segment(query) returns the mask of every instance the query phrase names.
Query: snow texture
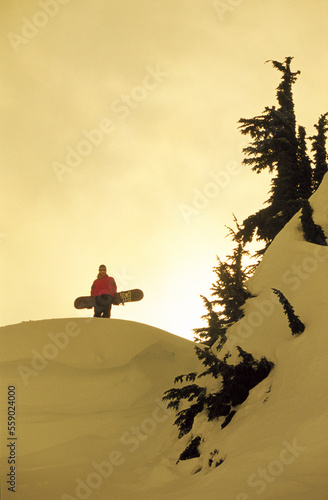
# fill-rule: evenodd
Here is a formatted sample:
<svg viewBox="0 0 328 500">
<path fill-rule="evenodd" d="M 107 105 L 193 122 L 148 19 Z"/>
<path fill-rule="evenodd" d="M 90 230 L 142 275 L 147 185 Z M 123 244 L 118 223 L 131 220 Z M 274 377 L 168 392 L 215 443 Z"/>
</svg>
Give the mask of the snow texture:
<svg viewBox="0 0 328 500">
<path fill-rule="evenodd" d="M 22 323 L 1 328 L 0 335 L 2 433 L 1 455 L 2 499 L 31 500 L 70 500 L 74 499 L 121 500 L 185 500 L 246 500 L 260 498 L 267 500 L 326 500 L 328 488 L 328 400 L 327 396 L 328 372 L 328 248 L 304 241 L 298 213 L 274 240 L 248 284 L 253 296 L 245 305 L 245 317 L 230 328 L 223 352 L 239 345 L 259 360 L 263 355 L 276 364 L 268 378 L 255 387 L 227 426 L 222 430 L 218 421 L 207 422 L 203 416 L 197 417 L 192 435 L 178 440 L 178 431 L 173 424 L 175 416 L 161 400 L 164 391 L 172 387 L 175 376 L 200 369 L 192 342 L 149 326 L 127 321 L 97 319 L 64 319 Z M 7 386 L 15 386 L 16 394 L 15 495 L 8 490 L 8 465 Z M 314 220 L 328 234 L 328 176 L 311 199 Z M 305 325 L 305 331 L 299 336 L 292 335 L 282 307 L 271 288 L 281 290 Z M 176 464 L 177 459 L 189 440 L 201 433 L 200 457 Z"/>
</svg>

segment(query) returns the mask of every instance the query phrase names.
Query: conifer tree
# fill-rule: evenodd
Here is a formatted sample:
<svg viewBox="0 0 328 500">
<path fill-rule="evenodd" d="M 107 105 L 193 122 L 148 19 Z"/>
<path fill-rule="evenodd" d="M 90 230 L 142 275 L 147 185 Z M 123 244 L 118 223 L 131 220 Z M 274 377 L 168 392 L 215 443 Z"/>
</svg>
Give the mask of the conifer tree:
<svg viewBox="0 0 328 500">
<path fill-rule="evenodd" d="M 312 170 L 311 161 L 307 153 L 306 136 L 305 128 L 299 125 L 298 140 L 298 154 L 299 176 L 299 188 L 298 197 L 303 200 L 307 200 L 311 195 L 313 191 L 312 188 Z"/>
<path fill-rule="evenodd" d="M 323 177 L 328 170 L 327 163 L 326 138 L 326 134 L 328 130 L 328 118 L 327 120 L 328 113 L 324 113 L 326 114 L 321 115 L 317 124 L 314 125 L 317 131 L 316 135 L 315 135 L 310 138 L 313 142 L 312 143 L 312 150 L 314 154 L 314 161 L 315 163 L 313 175 L 313 192 L 319 187 Z"/>
<path fill-rule="evenodd" d="M 209 421 L 221 419 L 221 428 L 225 427 L 231 421 L 239 406 L 247 399 L 250 390 L 267 377 L 275 364 L 263 357 L 259 360 L 255 359 L 252 354 L 243 350 L 240 346 L 236 346 L 239 358 L 237 364 L 228 364 L 227 359 L 231 356 L 228 352 L 221 360 L 210 348 L 202 349 L 195 345 L 196 352 L 205 369 L 200 373 L 194 373 L 183 376 L 176 377 L 175 384 L 180 383 L 180 387 L 176 387 L 166 390 L 162 399 L 168 402 L 168 408 L 172 408 L 177 412 L 174 424 L 178 427 L 180 439 L 192 431 L 195 419 L 203 411 Z M 198 456 L 198 448 L 201 438 L 197 435 L 197 443 L 192 439 L 178 460 L 190 458 Z M 210 390 L 208 386 L 208 380 L 199 385 L 194 382 L 207 377 L 211 377 L 215 380 L 210 382 Z M 194 380 L 192 384 L 182 385 L 190 380 Z"/>
<path fill-rule="evenodd" d="M 296 315 L 293 307 L 288 300 L 280 290 L 273 288 L 273 292 L 278 296 L 279 301 L 282 305 L 284 310 L 285 315 L 287 316 L 288 320 L 289 327 L 293 335 L 299 335 L 304 332 L 305 326 L 298 316 Z"/>
<path fill-rule="evenodd" d="M 214 300 L 210 301 L 206 297 L 202 297 L 208 313 L 201 318 L 207 320 L 207 326 L 195 329 L 195 340 L 200 341 L 208 345 L 212 345 L 220 338 L 219 348 L 223 345 L 227 328 L 243 317 L 242 307 L 246 300 L 251 295 L 246 287 L 245 282 L 250 276 L 254 266 L 243 266 L 243 258 L 249 256 L 249 252 L 245 249 L 245 244 L 240 234 L 240 227 L 234 215 L 234 220 L 237 229 L 228 228 L 229 230 L 228 234 L 237 245 L 233 250 L 232 255 L 227 256 L 227 260 L 224 262 L 217 256 L 218 264 L 214 269 L 217 278 L 211 289 Z"/>
<path fill-rule="evenodd" d="M 276 93 L 278 108 L 267 106 L 261 116 L 257 116 L 251 119 L 240 119 L 240 127 L 242 135 L 250 135 L 252 143 L 243 150 L 246 156 L 243 161 L 243 165 L 250 165 L 255 172 L 259 173 L 265 169 L 275 174 L 271 183 L 270 197 L 267 201 L 268 206 L 247 218 L 243 223 L 242 235 L 245 241 L 251 241 L 256 233 L 258 240 L 263 240 L 267 246 L 292 216 L 296 213 L 300 206 L 298 198 L 300 179 L 300 173 L 298 167 L 298 141 L 296 133 L 296 124 L 292 88 L 300 71 L 292 72 L 291 67 L 292 57 L 286 57 L 284 63 L 276 61 L 270 61 L 275 68 L 282 73 L 282 78 Z"/>
<path fill-rule="evenodd" d="M 301 212 L 301 216 L 299 217 L 301 221 L 304 237 L 305 240 L 311 243 L 318 244 L 323 246 L 327 246 L 326 236 L 321 226 L 315 223 L 313 219 L 313 210 L 309 201 L 305 199 Z"/>
</svg>

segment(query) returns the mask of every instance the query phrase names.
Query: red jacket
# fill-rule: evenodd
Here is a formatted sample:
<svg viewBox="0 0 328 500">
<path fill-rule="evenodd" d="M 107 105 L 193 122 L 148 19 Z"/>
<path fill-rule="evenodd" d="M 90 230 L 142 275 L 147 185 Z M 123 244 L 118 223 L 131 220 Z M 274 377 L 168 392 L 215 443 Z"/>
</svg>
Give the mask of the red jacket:
<svg viewBox="0 0 328 500">
<path fill-rule="evenodd" d="M 103 278 L 96 279 L 93 283 L 91 289 L 91 295 L 93 296 L 97 296 L 105 294 L 108 294 L 114 296 L 114 295 L 117 291 L 117 287 L 114 278 L 110 277 L 106 274 Z"/>
</svg>

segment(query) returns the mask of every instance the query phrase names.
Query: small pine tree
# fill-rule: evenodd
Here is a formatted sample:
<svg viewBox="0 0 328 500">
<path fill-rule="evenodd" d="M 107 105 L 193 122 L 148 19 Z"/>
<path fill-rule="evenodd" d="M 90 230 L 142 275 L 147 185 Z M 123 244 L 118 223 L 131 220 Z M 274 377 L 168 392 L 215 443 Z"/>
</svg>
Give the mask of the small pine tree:
<svg viewBox="0 0 328 500">
<path fill-rule="evenodd" d="M 312 170 L 311 161 L 307 153 L 306 136 L 305 128 L 299 125 L 298 140 L 298 154 L 299 174 L 299 190 L 298 195 L 299 199 L 307 200 L 313 192 L 312 187 Z"/>
<path fill-rule="evenodd" d="M 178 463 L 183 460 L 186 460 L 194 458 L 201 456 L 200 455 L 199 447 L 201 443 L 201 437 L 199 436 L 195 436 L 190 442 L 182 453 L 181 453 L 177 462 Z"/>
<path fill-rule="evenodd" d="M 305 200 L 302 209 L 300 218 L 302 226 L 304 237 L 306 241 L 311 243 L 318 244 L 323 246 L 327 246 L 326 236 L 323 230 L 320 225 L 316 224 L 313 220 L 313 210 L 308 200 Z"/>
<path fill-rule="evenodd" d="M 328 118 L 327 120 L 328 113 L 324 113 L 326 114 L 321 115 L 317 124 L 314 125 L 317 131 L 317 134 L 311 137 L 312 143 L 312 150 L 314 154 L 314 158 L 315 164 L 313 175 L 313 192 L 319 187 L 323 177 L 328 170 L 327 163 L 326 138 L 326 134 L 328 130 Z"/>
<path fill-rule="evenodd" d="M 273 292 L 278 296 L 279 300 L 283 307 L 285 313 L 288 319 L 288 323 L 290 328 L 293 335 L 300 335 L 306 329 L 303 323 L 300 319 L 295 313 L 294 309 L 288 300 L 280 290 L 273 288 Z"/>
<path fill-rule="evenodd" d="M 214 269 L 217 278 L 211 289 L 214 300 L 210 301 L 205 297 L 201 296 L 208 313 L 201 318 L 207 320 L 207 326 L 195 329 L 195 340 L 200 341 L 208 345 L 213 345 L 218 339 L 222 339 L 217 348 L 222 347 L 226 338 L 225 336 L 227 328 L 243 317 L 242 307 L 245 302 L 251 295 L 247 289 L 245 283 L 252 273 L 254 266 L 243 266 L 243 258 L 251 254 L 245 249 L 245 245 L 240 234 L 240 227 L 235 217 L 233 215 L 237 230 L 229 229 L 228 233 L 237 244 L 233 250 L 232 255 L 227 256 L 226 263 L 217 257 L 218 264 Z"/>
</svg>

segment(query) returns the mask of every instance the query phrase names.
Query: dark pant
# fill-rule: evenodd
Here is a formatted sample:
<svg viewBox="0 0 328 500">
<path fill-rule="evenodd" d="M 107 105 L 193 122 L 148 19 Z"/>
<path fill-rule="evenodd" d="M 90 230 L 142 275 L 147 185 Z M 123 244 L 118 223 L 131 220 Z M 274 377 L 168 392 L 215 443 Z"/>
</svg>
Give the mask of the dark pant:
<svg viewBox="0 0 328 500">
<path fill-rule="evenodd" d="M 111 311 L 111 307 L 113 302 L 114 297 L 108 294 L 104 294 L 96 297 L 95 300 L 94 313 L 94 317 L 97 317 L 110 318 Z"/>
</svg>

